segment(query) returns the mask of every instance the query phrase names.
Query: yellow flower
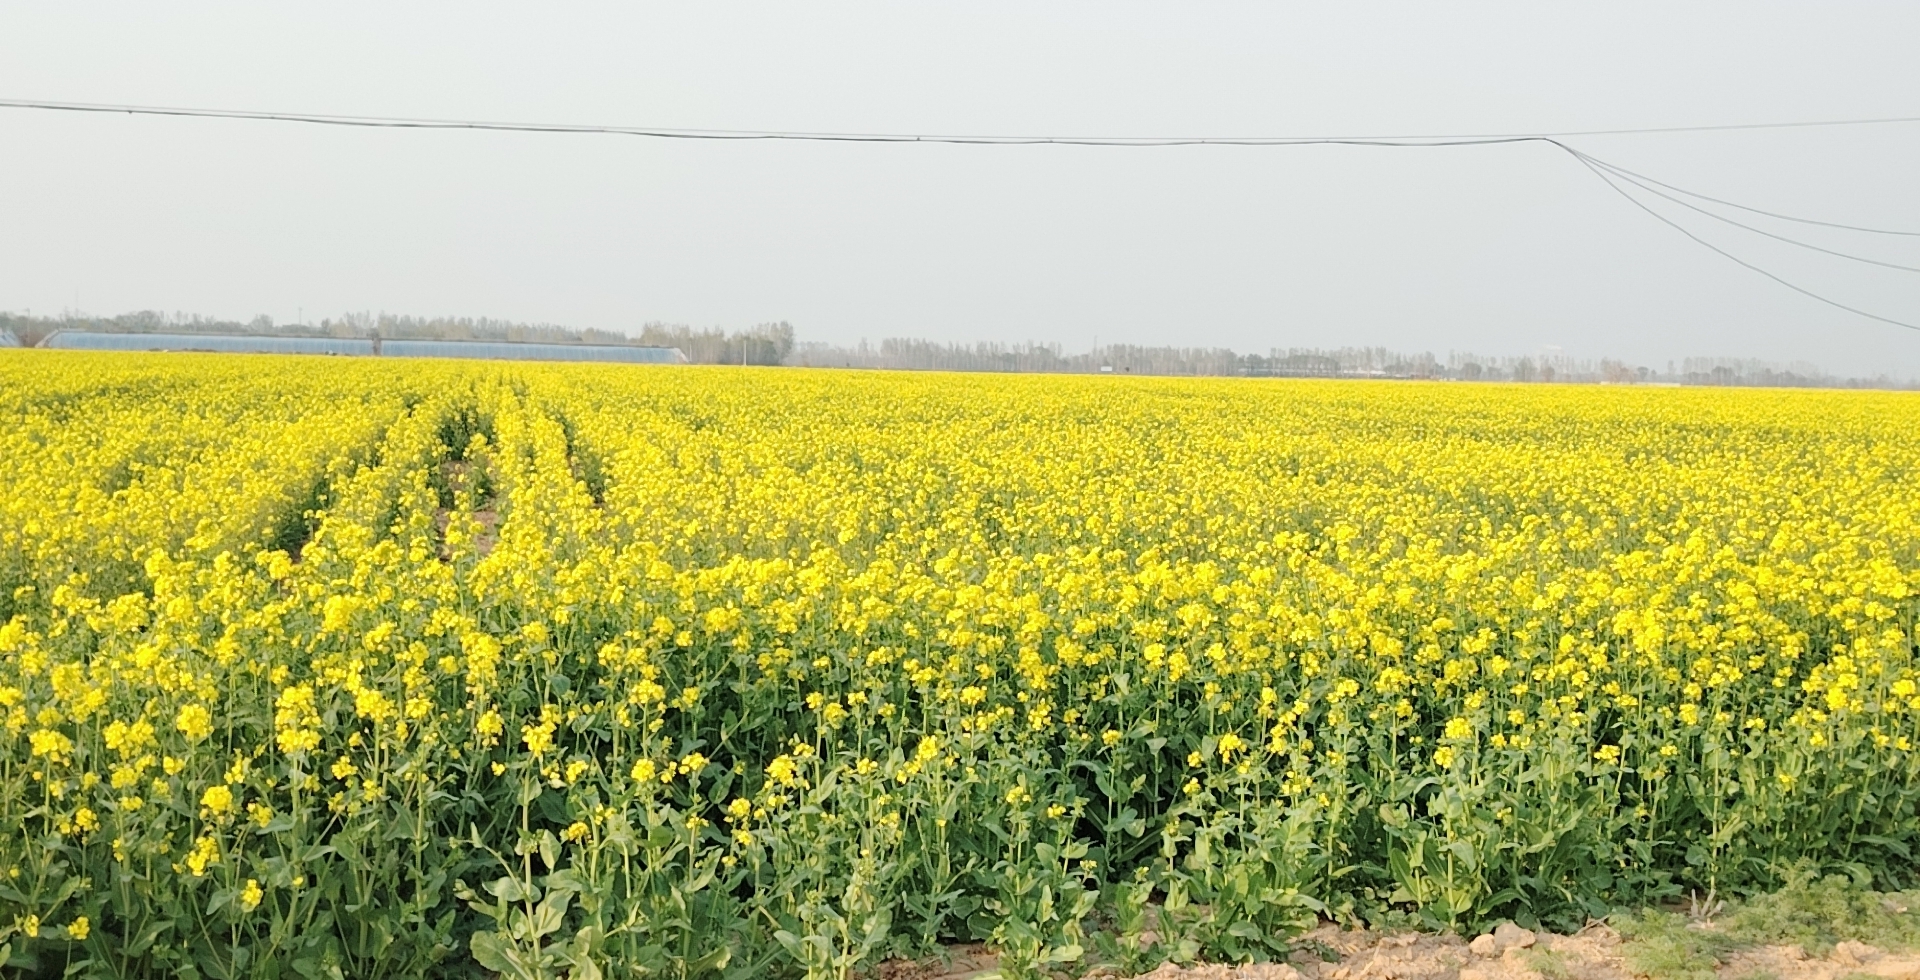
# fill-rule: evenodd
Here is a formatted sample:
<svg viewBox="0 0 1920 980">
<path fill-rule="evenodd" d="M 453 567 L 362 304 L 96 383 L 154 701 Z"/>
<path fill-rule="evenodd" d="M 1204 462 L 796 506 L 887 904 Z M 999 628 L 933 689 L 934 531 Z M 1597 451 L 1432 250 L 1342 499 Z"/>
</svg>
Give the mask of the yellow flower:
<svg viewBox="0 0 1920 980">
<path fill-rule="evenodd" d="M 557 725 L 556 719 L 549 717 L 538 724 L 522 726 L 522 739 L 529 752 L 536 757 L 543 755 L 555 745 L 554 737 Z M 543 715 L 549 715 L 549 710 L 543 710 Z"/>
<path fill-rule="evenodd" d="M 181 707 L 176 717 L 176 726 L 190 742 L 199 742 L 210 736 L 213 731 L 212 713 L 205 706 L 198 704 L 189 704 Z"/>
<path fill-rule="evenodd" d="M 1223 793 L 1254 807 L 1325 809 L 1326 847 L 1352 851 L 1349 787 L 1374 747 L 1397 747 L 1408 778 L 1448 795 L 1479 791 L 1496 827 L 1576 790 L 1597 820 L 1648 840 L 1668 839 L 1695 808 L 1652 805 L 1649 786 L 1721 801 L 1719 824 L 1790 844 L 1795 816 L 1818 808 L 1886 817 L 1858 803 L 1899 795 L 1920 712 L 1912 632 L 1920 603 L 1920 515 L 1912 488 L 1920 405 L 1909 393 L 1332 381 L 648 369 L 353 359 L 158 358 L 41 350 L 0 353 L 0 727 L 18 759 L 0 821 L 59 836 L 72 879 L 133 882 L 129 914 L 209 918 L 146 877 L 148 868 L 235 894 L 228 914 L 265 899 L 253 860 L 313 849 L 274 883 L 332 890 L 333 836 L 396 805 L 439 827 L 460 810 L 517 811 L 531 790 L 584 808 L 555 830 L 570 846 L 678 825 L 692 862 L 723 868 L 794 832 L 863 862 L 929 833 L 978 852 L 947 808 L 986 792 L 1027 826 L 1042 815 L 1070 847 L 1074 816 L 1149 791 L 1139 767 L 1087 777 L 1089 802 L 1054 794 L 1122 745 L 1189 768 L 1169 835 L 1225 828 L 1199 801 L 1217 764 Z M 935 352 L 890 345 L 872 358 L 919 364 L 1048 361 L 1045 351 Z M 1218 362 L 1219 371 L 1312 372 L 1315 357 L 1280 354 Z M 1478 784 L 1479 744 L 1538 781 Z M 480 821 L 483 848 L 509 853 L 516 821 Z M 1645 864 L 1631 847 L 1620 881 L 1675 871 Z M 1134 369 L 1195 357 L 1119 352 Z M 1813 837 L 1787 860 L 1832 858 Z M 1394 374 L 1374 351 L 1337 356 Z M 1420 362 L 1413 372 L 1464 374 L 1465 365 Z M 1707 765 L 1730 751 L 1750 767 Z"/>
<path fill-rule="evenodd" d="M 90 921 L 85 915 L 75 917 L 66 928 L 68 938 L 74 941 L 84 941 L 90 933 Z"/>
<path fill-rule="evenodd" d="M 211 835 L 200 837 L 185 859 L 186 866 L 196 878 L 204 875 L 208 867 L 220 862 L 220 853 L 217 840 Z"/>
<path fill-rule="evenodd" d="M 782 786 L 792 786 L 798 781 L 797 766 L 791 757 L 783 754 L 775 758 L 766 768 L 767 775 L 776 784 Z"/>
<path fill-rule="evenodd" d="M 55 761 L 63 761 L 69 756 L 73 748 L 72 740 L 60 732 L 48 729 L 39 729 L 29 735 L 31 755 L 35 757 L 47 757 Z"/>
<path fill-rule="evenodd" d="M 131 724 L 117 720 L 108 725 L 103 733 L 107 747 L 125 758 L 155 743 L 155 732 L 153 726 L 145 720 L 140 720 Z"/>
<path fill-rule="evenodd" d="M 234 795 L 229 787 L 225 785 L 215 785 L 208 788 L 203 794 L 200 800 L 200 805 L 216 816 L 231 812 L 235 807 Z"/>
<path fill-rule="evenodd" d="M 482 738 L 482 744 L 491 745 L 496 738 L 504 731 L 504 721 L 497 710 L 490 709 L 480 715 L 475 724 L 475 730 Z"/>
<path fill-rule="evenodd" d="M 243 911 L 249 912 L 259 906 L 265 896 L 262 886 L 256 879 L 248 878 L 237 897 L 240 906 Z"/>
<path fill-rule="evenodd" d="M 1230 761 L 1232 755 L 1247 748 L 1248 743 L 1235 733 L 1229 732 L 1221 735 L 1216 746 L 1223 761 Z"/>
</svg>

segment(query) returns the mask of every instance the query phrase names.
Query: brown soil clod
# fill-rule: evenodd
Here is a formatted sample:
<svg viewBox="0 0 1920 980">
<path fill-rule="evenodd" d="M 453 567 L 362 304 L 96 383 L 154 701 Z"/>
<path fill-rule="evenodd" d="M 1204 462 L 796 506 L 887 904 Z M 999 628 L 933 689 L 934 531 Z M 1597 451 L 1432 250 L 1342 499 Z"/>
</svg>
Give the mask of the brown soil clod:
<svg viewBox="0 0 1920 980">
<path fill-rule="evenodd" d="M 941 957 L 923 960 L 887 960 L 876 965 L 870 975 L 875 980 L 969 980 L 993 972 L 997 967 L 999 957 L 982 945 L 960 945 L 947 948 Z"/>
<path fill-rule="evenodd" d="M 1595 920 L 1571 935 L 1535 932 L 1507 922 L 1469 941 L 1457 935 L 1413 932 L 1389 933 L 1324 925 L 1299 937 L 1287 962 L 1236 964 L 1164 964 L 1132 980 L 1660 980 L 1639 974 L 1627 961 L 1628 946 L 1613 927 Z M 1850 939 L 1836 944 L 1826 956 L 1814 957 L 1799 945 L 1759 945 L 1727 954 L 1714 970 L 1717 980 L 1920 980 L 1920 953 L 1892 952 Z M 892 961 L 878 965 L 870 976 L 879 980 L 982 980 L 997 976 L 997 957 L 984 946 L 958 946 L 939 959 L 920 962 Z M 1125 976 L 1110 966 L 1097 966 L 1084 976 L 1112 980 Z"/>
</svg>

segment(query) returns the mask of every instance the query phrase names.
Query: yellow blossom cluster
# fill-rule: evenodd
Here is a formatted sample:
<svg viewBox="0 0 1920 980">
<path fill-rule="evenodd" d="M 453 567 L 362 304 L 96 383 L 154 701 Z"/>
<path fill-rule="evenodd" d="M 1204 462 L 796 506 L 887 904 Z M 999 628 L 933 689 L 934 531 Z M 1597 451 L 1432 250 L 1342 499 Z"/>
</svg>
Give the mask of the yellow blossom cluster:
<svg viewBox="0 0 1920 980">
<path fill-rule="evenodd" d="M 1238 959 L 1272 955 L 1313 915 L 1392 907 L 1451 924 L 1517 915 L 1561 921 L 1692 886 L 1754 887 L 1798 858 L 1898 872 L 1920 840 L 1920 677 L 1914 620 L 1920 603 L 1920 398 L 1889 393 L 945 375 L 150 356 L 0 351 L 0 857 L 0 941 L 86 949 L 108 973 L 423 975 L 455 962 L 518 975 L 623 962 L 689 976 L 750 962 L 801 975 L 961 938 L 995 941 L 1013 968 L 1079 957 L 1083 930 L 1152 895 L 1201 950 Z"/>
</svg>

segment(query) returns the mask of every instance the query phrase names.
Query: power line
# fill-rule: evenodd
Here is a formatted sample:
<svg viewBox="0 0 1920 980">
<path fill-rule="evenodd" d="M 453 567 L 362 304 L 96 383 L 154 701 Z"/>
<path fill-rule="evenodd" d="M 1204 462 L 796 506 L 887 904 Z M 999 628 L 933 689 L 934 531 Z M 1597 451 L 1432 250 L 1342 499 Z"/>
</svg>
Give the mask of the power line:
<svg viewBox="0 0 1920 980">
<path fill-rule="evenodd" d="M 0 108 L 287 122 L 354 127 L 625 135 L 670 139 L 819 141 L 1012 145 L 1159 146 L 1222 145 L 1257 146 L 1354 143 L 1367 144 L 1457 145 L 1590 136 L 1732 131 L 1891 124 L 1920 122 L 1919 116 L 1490 134 L 1258 137 L 1180 137 L 1046 136 L 922 134 L 702 129 L 609 125 L 366 116 L 6 99 L 0 99 Z"/>
<path fill-rule="evenodd" d="M 1785 215 L 1724 201 L 1648 178 L 1588 155 L 1560 140 L 1580 136 L 1713 132 L 1887 124 L 1920 122 L 1920 116 L 1524 133 L 1449 135 L 1289 137 L 1054 137 L 721 130 L 361 116 L 0 99 L 0 108 L 71 112 L 266 121 L 362 128 L 624 135 L 648 138 L 693 140 L 959 144 L 964 145 L 1047 145 L 1121 147 L 1341 145 L 1391 147 L 1460 147 L 1541 142 L 1565 151 L 1632 204 L 1705 248 L 1817 301 L 1877 321 L 1920 331 L 1920 326 L 1855 308 L 1810 291 L 1708 242 L 1644 203 L 1614 182 L 1637 178 L 1694 198 L 1786 220 L 1880 234 L 1913 235 L 1920 233 L 1858 227 Z M 1633 186 L 1739 227 L 1828 254 L 1908 271 L 1920 270 L 1839 252 L 1762 231 L 1637 184 Z"/>
<path fill-rule="evenodd" d="M 1612 189 L 1635 206 L 1693 241 L 1750 270 L 1760 274 L 1788 288 L 1821 302 L 1863 317 L 1912 330 L 1920 331 L 1920 324 L 1910 323 L 1874 314 L 1836 301 L 1797 285 L 1767 270 L 1745 260 L 1707 241 L 1653 209 L 1618 186 L 1610 175 L 1583 155 L 1569 149 L 1575 157 Z"/>
<path fill-rule="evenodd" d="M 1830 255 L 1864 263 L 1897 270 L 1920 273 L 1920 267 L 1904 265 L 1831 249 L 1776 233 L 1726 217 L 1650 186 L 1625 171 L 1578 151 L 1571 151 L 1585 162 L 1597 164 L 1647 192 L 1714 219 L 1763 236 L 1800 247 Z"/>
<path fill-rule="evenodd" d="M 1620 174 L 1662 187 L 1684 195 L 1738 209 L 1779 219 L 1807 224 L 1867 233 L 1901 236 L 1920 236 L 1920 231 L 1872 228 L 1799 217 L 1747 206 L 1680 188 L 1613 164 L 1606 164 L 1608 168 Z"/>
</svg>

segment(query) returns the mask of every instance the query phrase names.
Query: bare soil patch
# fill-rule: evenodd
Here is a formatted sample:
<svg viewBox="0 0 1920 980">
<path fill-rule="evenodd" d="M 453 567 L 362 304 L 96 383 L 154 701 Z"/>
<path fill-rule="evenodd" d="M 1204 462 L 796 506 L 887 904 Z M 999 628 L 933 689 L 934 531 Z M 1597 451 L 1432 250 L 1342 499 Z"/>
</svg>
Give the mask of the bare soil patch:
<svg viewBox="0 0 1920 980">
<path fill-rule="evenodd" d="M 1283 963 L 1163 965 L 1132 980 L 1649 980 L 1631 966 L 1621 936 L 1610 927 L 1597 922 L 1573 935 L 1537 933 L 1507 925 L 1470 941 L 1455 935 L 1408 932 L 1390 933 L 1325 925 L 1300 937 L 1302 950 Z M 1815 957 L 1797 945 L 1760 945 L 1729 954 L 1713 971 L 1717 980 L 1920 980 L 1920 954 L 1887 951 L 1854 940 L 1839 943 L 1824 957 Z M 876 980 L 984 980 L 996 976 L 997 956 L 983 945 L 954 946 L 941 958 L 916 962 L 888 960 L 870 974 Z M 1119 980 L 1124 976 L 1108 967 L 1095 967 L 1086 977 Z M 1714 925 L 1702 922 L 1693 927 L 1712 931 Z"/>
</svg>

